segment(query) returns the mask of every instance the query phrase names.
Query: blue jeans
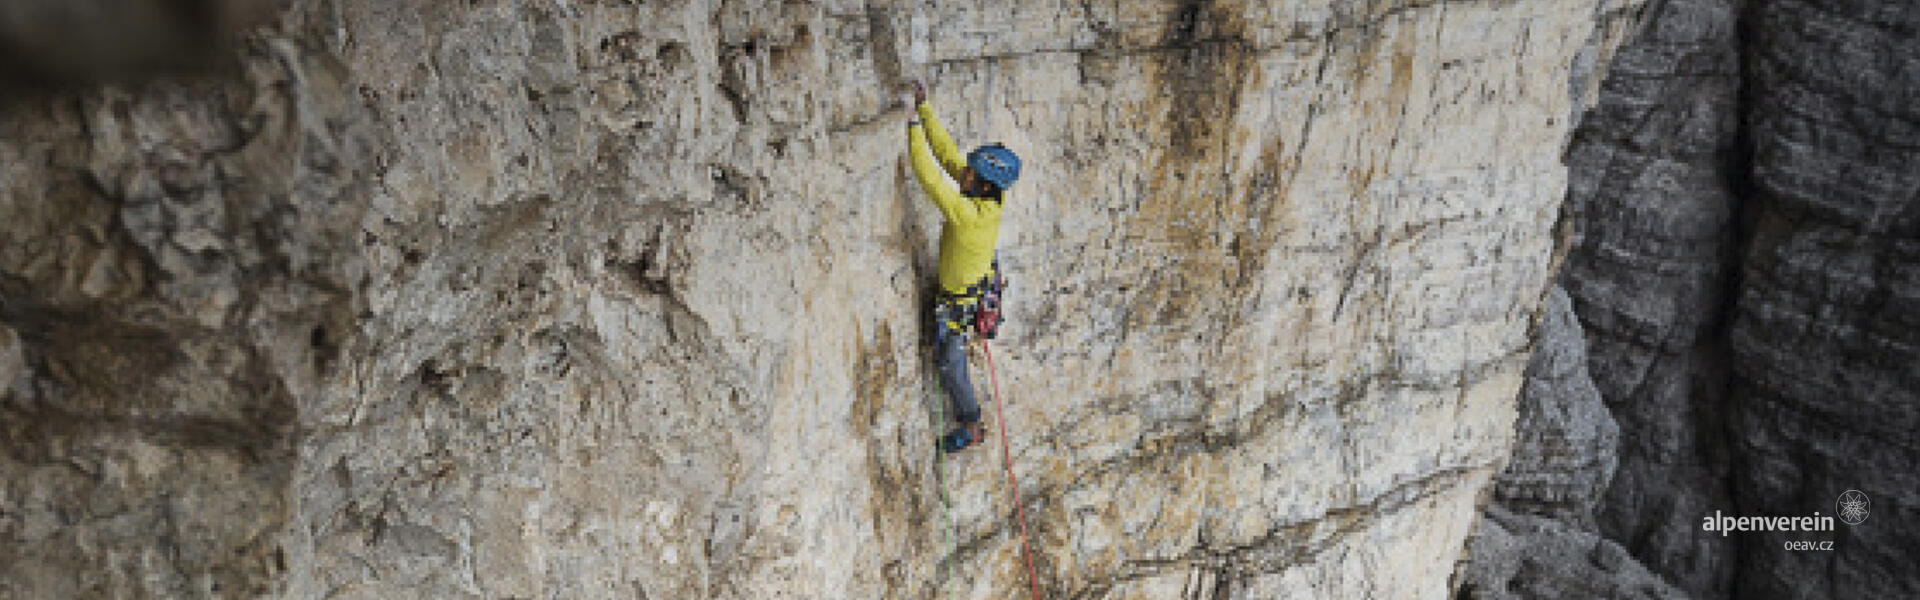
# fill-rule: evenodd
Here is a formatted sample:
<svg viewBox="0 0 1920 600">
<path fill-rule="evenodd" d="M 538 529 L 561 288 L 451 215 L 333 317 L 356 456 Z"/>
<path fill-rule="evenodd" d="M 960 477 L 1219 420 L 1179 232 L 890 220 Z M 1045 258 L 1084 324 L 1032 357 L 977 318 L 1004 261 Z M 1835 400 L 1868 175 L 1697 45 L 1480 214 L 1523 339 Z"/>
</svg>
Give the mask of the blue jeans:
<svg viewBox="0 0 1920 600">
<path fill-rule="evenodd" d="M 945 304 L 937 304 L 933 313 L 935 330 L 935 360 L 939 371 L 942 386 L 948 391 L 956 420 L 961 423 L 972 423 L 980 421 L 981 415 L 969 376 L 966 349 L 968 339 L 966 323 L 956 323 L 962 313 L 959 308 Z"/>
</svg>

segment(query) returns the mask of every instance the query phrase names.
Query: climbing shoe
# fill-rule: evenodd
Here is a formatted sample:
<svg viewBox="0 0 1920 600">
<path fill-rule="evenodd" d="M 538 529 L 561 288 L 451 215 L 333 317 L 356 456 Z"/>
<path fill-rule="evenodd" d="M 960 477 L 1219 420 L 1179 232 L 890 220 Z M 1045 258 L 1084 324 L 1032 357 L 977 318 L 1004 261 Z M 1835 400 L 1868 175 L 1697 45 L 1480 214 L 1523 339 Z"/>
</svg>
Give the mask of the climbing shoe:
<svg viewBox="0 0 1920 600">
<path fill-rule="evenodd" d="M 942 450 L 948 453 L 958 452 L 977 442 L 965 427 L 955 429 L 940 438 L 940 446 Z"/>
</svg>

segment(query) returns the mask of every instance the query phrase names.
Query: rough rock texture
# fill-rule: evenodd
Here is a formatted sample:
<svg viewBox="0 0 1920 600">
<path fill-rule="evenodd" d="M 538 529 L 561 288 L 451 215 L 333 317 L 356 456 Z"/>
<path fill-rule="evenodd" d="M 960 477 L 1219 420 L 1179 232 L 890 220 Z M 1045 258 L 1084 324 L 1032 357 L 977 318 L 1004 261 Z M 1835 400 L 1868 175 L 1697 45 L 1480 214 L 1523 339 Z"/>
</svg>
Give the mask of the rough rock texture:
<svg viewBox="0 0 1920 600">
<path fill-rule="evenodd" d="M 264 39 L 240 48 L 218 74 L 169 78 L 139 86 L 51 92 L 9 92 L 0 122 L 0 177 L 6 244 L 0 247 L 0 354 L 0 450 L 0 538 L 0 597 L 248 595 L 285 588 L 288 526 L 302 502 L 295 485 L 303 435 L 303 404 L 339 393 L 340 341 L 355 335 L 357 289 L 367 284 L 357 236 L 370 188 L 356 170 L 373 156 L 360 135 L 341 64 L 281 39 Z"/>
<path fill-rule="evenodd" d="M 1587 335 L 1592 380 L 1620 426 L 1619 468 L 1597 512 L 1600 532 L 1626 546 L 1645 565 L 1696 597 L 1914 597 L 1920 588 L 1910 564 L 1920 545 L 1912 491 L 1920 488 L 1920 450 L 1911 434 L 1920 423 L 1920 195 L 1920 147 L 1913 142 L 1920 119 L 1920 47 L 1910 41 L 1920 28 L 1920 8 L 1908 3 L 1675 0 L 1650 4 L 1645 28 L 1616 58 L 1598 104 L 1583 121 L 1568 154 L 1572 219 L 1578 235 L 1562 277 Z M 1873 501 L 1870 521 L 1831 533 L 1712 533 L 1701 531 L 1701 520 L 1720 511 L 1734 516 L 1835 515 L 1837 497 L 1849 488 L 1864 491 Z M 1784 550 L 1789 540 L 1834 541 L 1831 552 Z"/>
<path fill-rule="evenodd" d="M 1558 156 L 1635 4 L 1589 0 L 1470 2 L 805 3 L 801 2 L 419 2 L 297 0 L 191 74 L 10 92 L 0 113 L 0 327 L 0 449 L 0 597 L 163 596 L 810 598 L 1009 597 L 1024 583 L 997 456 L 980 452 L 937 461 L 931 443 L 944 426 L 923 330 L 938 219 L 904 171 L 901 116 L 886 104 L 904 80 L 924 77 L 961 143 L 1005 141 L 1028 161 L 1000 242 L 1013 282 L 1010 323 L 994 354 L 1042 588 L 1056 598 L 1440 597 L 1509 447 L 1532 321 L 1547 293 L 1566 172 Z M 210 13 L 210 29 L 246 22 Z"/>
<path fill-rule="evenodd" d="M 1683 598 L 1687 597 L 1628 556 L 1626 549 L 1599 535 L 1592 511 L 1610 483 L 1615 467 L 1618 430 L 1588 372 L 1587 346 L 1567 295 L 1556 286 L 1551 294 L 1535 334 L 1535 347 L 1520 396 L 1515 429 L 1517 438 L 1511 460 L 1492 488 L 1495 500 L 1470 538 L 1466 562 L 1459 571 L 1456 598 Z"/>
<path fill-rule="evenodd" d="M 1920 33 L 1920 4 L 1764 2 L 1749 8 L 1747 139 L 1751 140 L 1750 206 L 1744 206 L 1743 255 L 1726 337 L 1732 370 L 1729 382 L 1730 492 L 1742 511 L 1838 511 L 1836 499 L 1846 489 L 1862 490 L 1873 500 L 1871 521 L 1839 531 L 1833 556 L 1809 555 L 1782 550 L 1783 535 L 1742 537 L 1733 594 L 1745 597 L 1920 597 L 1920 578 L 1911 561 L 1920 548 L 1920 445 L 1913 433 L 1920 430 L 1920 167 Z"/>
<path fill-rule="evenodd" d="M 1476 527 L 1469 549 L 1470 556 L 1454 598 L 1468 599 L 1607 598 L 1684 599 L 1689 597 L 1634 560 L 1621 546 L 1591 530 L 1557 518 L 1514 512 L 1504 504 L 1489 505 L 1483 521 Z"/>
<path fill-rule="evenodd" d="M 1701 519 L 1719 510 L 1733 511 L 1724 483 L 1729 463 L 1720 420 L 1729 401 L 1724 382 L 1728 363 L 1721 336 L 1728 285 L 1735 275 L 1737 190 L 1731 189 L 1739 164 L 1741 56 L 1736 4 L 1717 1 L 1654 4 L 1643 30 L 1616 58 L 1600 103 L 1587 116 L 1567 157 L 1575 178 L 1568 201 L 1579 236 L 1562 277 L 1588 334 L 1592 378 L 1622 429 L 1618 471 L 1600 511 L 1604 534 L 1624 544 L 1656 571 L 1698 596 L 1724 588 L 1734 558 L 1715 549 L 1729 541 L 1700 530 Z"/>
<path fill-rule="evenodd" d="M 1514 450 L 1506 471 L 1498 478 L 1494 490 L 1496 500 L 1503 505 L 1593 528 L 1592 507 L 1611 481 L 1615 469 L 1618 430 L 1589 374 L 1586 344 L 1566 292 L 1556 287 L 1552 291 L 1535 336 L 1534 350 L 1519 399 Z"/>
</svg>

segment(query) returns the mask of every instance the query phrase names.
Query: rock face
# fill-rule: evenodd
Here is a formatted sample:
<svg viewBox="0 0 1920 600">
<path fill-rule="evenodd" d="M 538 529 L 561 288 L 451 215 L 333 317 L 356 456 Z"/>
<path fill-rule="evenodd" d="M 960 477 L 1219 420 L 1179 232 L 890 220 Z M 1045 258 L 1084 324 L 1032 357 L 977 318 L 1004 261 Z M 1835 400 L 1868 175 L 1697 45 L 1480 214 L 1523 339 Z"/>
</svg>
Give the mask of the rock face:
<svg viewBox="0 0 1920 600">
<path fill-rule="evenodd" d="M 1599 535 L 1593 509 L 1609 486 L 1616 466 L 1618 430 L 1588 372 L 1588 353 L 1582 332 L 1565 291 L 1555 287 L 1535 335 L 1535 347 L 1519 399 L 1514 450 L 1506 471 L 1497 479 L 1493 490 L 1495 501 L 1472 536 L 1455 598 L 1682 598 L 1687 596 L 1631 558 L 1622 546 Z"/>
<path fill-rule="evenodd" d="M 995 367 L 1042 591 L 1055 598 L 1440 597 L 1514 439 L 1515 402 L 1558 247 L 1554 226 L 1568 183 L 1559 156 L 1636 4 L 1602 1 L 1249 3 L 1228 0 L 1124 3 L 430 2 L 276 2 L 270 19 L 189 72 L 139 80 L 85 80 L 6 94 L 0 117 L 0 382 L 1 386 L 0 597 L 126 596 L 820 598 L 1009 597 L 1025 584 L 1004 474 L 994 454 L 933 455 L 945 416 L 927 357 L 926 308 L 939 220 L 904 171 L 903 115 L 887 105 L 904 80 L 922 78 L 962 144 L 1005 141 L 1029 166 L 1009 202 L 1000 248 L 1014 285 Z M 1540 462 L 1569 478 L 1512 488 L 1587 490 L 1606 478 L 1599 464 Z M 234 28 L 251 2 L 207 2 L 202 27 Z M 1598 441 L 1600 419 L 1568 419 Z"/>
<path fill-rule="evenodd" d="M 214 74 L 171 77 L 132 87 L 109 85 L 42 91 L 7 90 L 0 120 L 0 202 L 7 243 L 0 247 L 0 471 L 5 487 L 0 496 L 0 596 L 24 598 L 111 596 L 255 595 L 286 588 L 289 528 L 304 501 L 296 483 L 307 426 L 302 420 L 313 400 L 342 394 L 343 344 L 357 336 L 367 277 L 358 236 L 372 190 L 359 169 L 374 157 L 339 63 L 281 38 L 250 42 Z"/>
<path fill-rule="evenodd" d="M 1920 49 L 1909 41 L 1920 26 L 1920 10 L 1908 5 L 1830 4 L 1767 0 L 1675 0 L 1651 5 L 1643 30 L 1617 56 L 1596 108 L 1584 119 L 1569 150 L 1571 219 L 1578 234 L 1562 277 L 1590 347 L 1591 380 L 1619 425 L 1618 469 L 1596 511 L 1598 531 L 1628 548 L 1646 567 L 1698 598 L 1912 597 L 1920 593 L 1909 559 L 1920 549 L 1912 499 L 1920 453 L 1911 440 L 1920 415 L 1920 252 L 1920 151 L 1910 143 L 1920 122 Z M 1700 529 L 1706 516 L 1835 516 L 1838 496 L 1853 488 L 1872 498 L 1870 522 L 1829 533 L 1712 533 Z M 1528 384 L 1582 395 L 1588 383 L 1537 371 Z M 1833 540 L 1832 552 L 1789 551 L 1783 542 Z M 1524 401 L 1520 438 L 1527 439 Z"/>
<path fill-rule="evenodd" d="M 1515 428 L 1517 439 L 1507 470 L 1499 478 L 1494 489 L 1496 500 L 1504 505 L 1582 525 L 1593 525 L 1593 506 L 1612 479 L 1617 459 L 1618 427 L 1607 410 L 1587 368 L 1588 354 L 1582 332 L 1564 291 L 1554 287 L 1536 334 L 1534 350 L 1520 396 Z"/>
</svg>

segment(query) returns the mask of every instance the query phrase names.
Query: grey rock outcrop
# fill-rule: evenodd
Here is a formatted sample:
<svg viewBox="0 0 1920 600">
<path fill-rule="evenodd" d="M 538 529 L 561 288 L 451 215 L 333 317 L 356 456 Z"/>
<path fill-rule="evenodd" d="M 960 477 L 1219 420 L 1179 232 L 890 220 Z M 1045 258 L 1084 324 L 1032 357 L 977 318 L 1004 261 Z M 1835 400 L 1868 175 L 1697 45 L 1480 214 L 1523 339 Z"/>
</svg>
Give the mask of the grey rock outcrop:
<svg viewBox="0 0 1920 600">
<path fill-rule="evenodd" d="M 1727 186 L 1736 176 L 1742 64 L 1736 2 L 1662 2 L 1651 6 L 1641 35 L 1619 51 L 1598 104 L 1584 119 L 1569 150 L 1569 214 L 1578 235 L 1561 280 L 1575 302 L 1589 346 L 1592 377 L 1620 427 L 1619 468 L 1599 512 L 1602 532 L 1624 544 L 1651 568 L 1697 596 L 1726 583 L 1733 557 L 1716 549 L 1726 541 L 1699 531 L 1700 520 L 1718 509 L 1731 510 L 1723 484 L 1729 463 L 1721 427 L 1703 425 L 1725 413 L 1727 363 L 1719 333 L 1738 246 L 1735 215 L 1739 192 Z"/>
<path fill-rule="evenodd" d="M 1535 333 L 1535 348 L 1519 400 L 1514 454 L 1492 490 L 1494 499 L 1472 537 L 1455 585 L 1457 598 L 1494 599 L 1517 598 L 1683 598 L 1687 596 L 1631 558 L 1624 548 L 1600 535 L 1592 512 L 1610 483 L 1615 466 L 1618 430 L 1587 370 L 1588 355 L 1581 329 L 1565 291 L 1554 287 Z"/>
<path fill-rule="evenodd" d="M 1675 0 L 1651 3 L 1642 32 L 1619 52 L 1597 105 L 1583 120 L 1568 153 L 1570 216 L 1578 233 L 1560 280 L 1572 297 L 1590 349 L 1591 378 L 1619 425 L 1618 469 L 1597 509 L 1599 532 L 1626 547 L 1645 567 L 1699 598 L 1911 597 L 1920 592 L 1920 580 L 1907 565 L 1920 547 L 1920 525 L 1911 518 L 1920 454 L 1911 434 L 1920 418 L 1920 243 L 1920 148 L 1911 143 L 1920 120 L 1920 49 L 1910 40 L 1920 25 L 1920 7 L 1905 3 Z M 1834 516 L 1837 496 L 1849 489 L 1862 490 L 1874 500 L 1871 522 L 1830 532 L 1702 532 L 1702 520 L 1721 512 L 1735 516 Z M 1832 541 L 1832 551 L 1789 551 L 1786 541 Z M 1549 374 L 1528 384 L 1564 385 Z"/>
<path fill-rule="evenodd" d="M 1684 599 L 1690 597 L 1633 559 L 1625 549 L 1591 529 L 1575 525 L 1558 518 L 1515 512 L 1498 503 L 1490 505 L 1470 544 L 1468 561 L 1454 597 L 1466 599 L 1604 598 L 1615 599 Z"/>
<path fill-rule="evenodd" d="M 1762 2 L 1749 9 L 1749 97 L 1744 122 L 1749 129 L 1751 206 L 1743 208 L 1743 250 L 1726 339 L 1731 365 L 1727 422 L 1732 470 L 1729 486 L 1736 508 L 1751 512 L 1816 510 L 1835 515 L 1839 495 L 1850 488 L 1865 492 L 1873 501 L 1871 521 L 1839 530 L 1833 555 L 1810 555 L 1782 549 L 1784 535 L 1754 535 L 1741 538 L 1734 594 L 1749 597 L 1920 597 L 1920 578 L 1911 561 L 1920 548 L 1920 447 L 1913 433 L 1920 430 L 1920 167 L 1920 43 L 1920 4 Z"/>
<path fill-rule="evenodd" d="M 1593 530 L 1592 509 L 1612 479 L 1617 457 L 1618 430 L 1587 370 L 1588 355 L 1581 330 L 1565 292 L 1556 286 L 1551 292 L 1535 336 L 1535 346 L 1518 403 L 1515 447 L 1506 471 L 1496 480 L 1494 495 L 1498 503 L 1521 512 L 1559 519 Z"/>
</svg>

